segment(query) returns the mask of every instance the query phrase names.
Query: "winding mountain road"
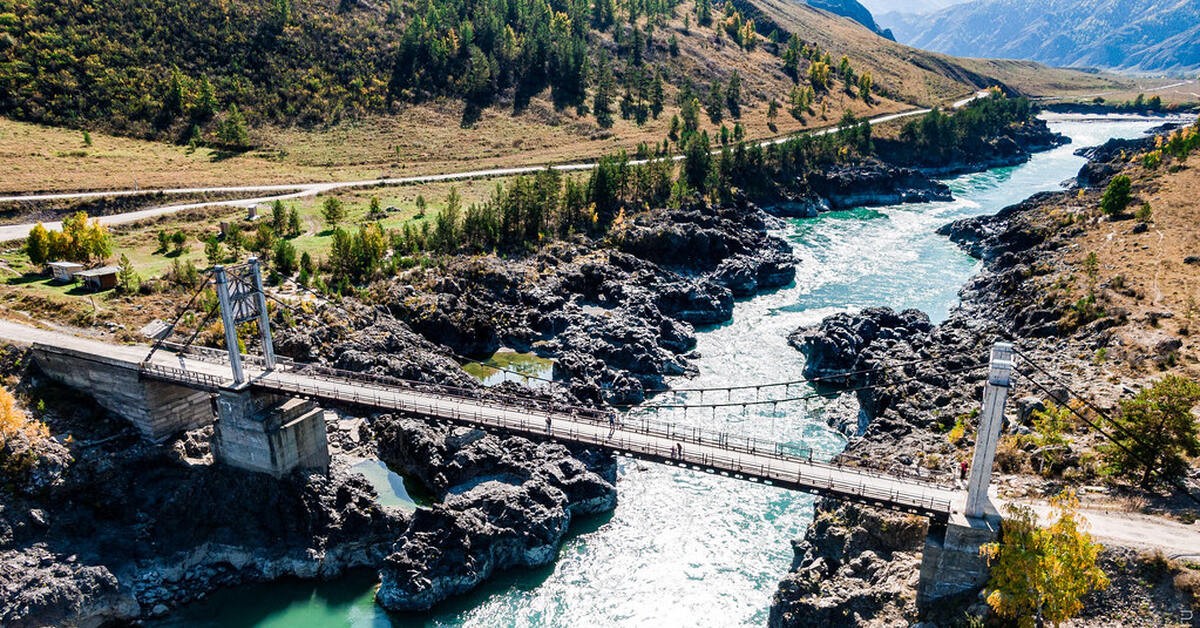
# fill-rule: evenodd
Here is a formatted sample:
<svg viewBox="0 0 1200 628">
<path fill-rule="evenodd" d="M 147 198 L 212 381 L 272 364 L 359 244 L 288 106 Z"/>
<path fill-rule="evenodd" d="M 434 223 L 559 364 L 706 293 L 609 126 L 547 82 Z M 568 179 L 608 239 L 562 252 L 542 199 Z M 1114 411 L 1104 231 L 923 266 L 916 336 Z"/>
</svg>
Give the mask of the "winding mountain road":
<svg viewBox="0 0 1200 628">
<path fill-rule="evenodd" d="M 571 164 L 543 165 L 477 170 L 397 178 L 385 178 L 353 181 L 249 186 L 206 187 L 78 192 L 0 196 L 0 203 L 23 202 L 33 203 L 62 200 L 82 200 L 96 198 L 141 195 L 177 195 L 215 193 L 233 193 L 264 194 L 251 198 L 171 204 L 95 218 L 102 224 L 110 226 L 124 224 L 198 208 L 213 207 L 248 207 L 256 204 L 314 196 L 336 190 L 384 186 L 390 186 L 512 176 L 535 173 L 548 167 L 561 172 L 589 171 L 597 166 L 597 162 Z M 0 243 L 24 239 L 37 222 L 0 226 Z M 921 108 L 869 118 L 869 123 L 875 125 L 927 113 L 931 109 Z M 954 103 L 952 107 L 959 108 L 987 94 L 986 90 Z M 816 137 L 836 132 L 837 126 L 807 132 Z M 786 136 L 760 142 L 760 146 L 781 144 L 793 136 Z M 48 229 L 61 229 L 61 221 L 41 223 Z M 632 160 L 630 164 L 642 164 L 649 160 Z M 683 160 L 682 154 L 670 157 L 676 161 Z"/>
</svg>

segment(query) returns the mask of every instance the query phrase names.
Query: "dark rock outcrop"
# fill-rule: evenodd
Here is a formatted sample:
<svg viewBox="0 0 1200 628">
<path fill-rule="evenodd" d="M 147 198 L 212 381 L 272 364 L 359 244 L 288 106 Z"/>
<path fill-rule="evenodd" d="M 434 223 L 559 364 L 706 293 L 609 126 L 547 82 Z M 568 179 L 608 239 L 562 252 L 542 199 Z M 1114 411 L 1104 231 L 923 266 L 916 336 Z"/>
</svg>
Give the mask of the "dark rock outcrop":
<svg viewBox="0 0 1200 628">
<path fill-rule="evenodd" d="M 807 531 L 804 540 L 794 542 L 794 558 L 790 573 L 783 580 L 774 596 L 768 621 L 770 628 L 810 626 L 858 626 L 883 616 L 904 618 L 909 624 L 917 619 L 915 592 L 919 575 L 920 557 L 928 524 L 924 518 L 866 508 L 825 499 L 819 503 L 816 518 Z"/>
<path fill-rule="evenodd" d="M 789 336 L 789 343 L 806 357 L 803 374 L 806 379 L 817 379 L 826 384 L 848 386 L 863 379 L 867 375 L 854 372 L 864 368 L 864 353 L 874 341 L 899 341 L 918 333 L 926 333 L 933 329 L 928 316 L 917 310 L 907 310 L 898 313 L 889 308 L 872 307 L 855 314 L 841 313 L 828 317 L 815 327 L 798 329 Z"/>
<path fill-rule="evenodd" d="M 1152 149 L 1154 142 L 1153 136 L 1147 136 L 1133 139 L 1111 139 L 1099 146 L 1077 150 L 1076 154 L 1085 157 L 1089 160 L 1081 169 L 1076 178 L 1077 184 L 1082 187 L 1098 187 L 1107 183 L 1121 169 L 1121 157 L 1137 154 Z"/>
<path fill-rule="evenodd" d="M 467 592 L 501 569 L 545 565 L 553 560 L 573 517 L 611 511 L 616 506 L 616 464 L 612 455 L 591 451 L 572 452 L 562 445 L 487 434 L 478 430 L 437 425 L 386 415 L 375 420 L 381 457 L 393 467 L 411 475 L 444 500 L 432 508 L 419 510 L 395 544 L 382 569 L 378 602 L 391 611 L 424 610 L 449 597 Z"/>
<path fill-rule="evenodd" d="M 7 499 L 0 513 L 0 624 L 15 626 L 56 625 L 97 625 L 158 615 L 220 587 L 292 576 L 307 578 L 335 576 L 348 568 L 378 564 L 403 523 L 401 516 L 378 507 L 371 487 L 360 477 L 335 468 L 328 477 L 298 473 L 278 481 L 271 477 L 212 464 L 206 448 L 208 436 L 191 434 L 172 446 L 162 447 L 141 443 L 136 434 L 119 432 L 99 446 L 83 443 L 70 449 L 74 460 L 54 482 L 38 494 Z"/>
<path fill-rule="evenodd" d="M 814 194 L 828 200 L 833 209 L 843 209 L 865 206 L 873 206 L 953 200 L 948 186 L 913 169 L 876 162 L 862 165 L 839 165 L 823 168 L 809 174 L 806 181 Z"/>
</svg>

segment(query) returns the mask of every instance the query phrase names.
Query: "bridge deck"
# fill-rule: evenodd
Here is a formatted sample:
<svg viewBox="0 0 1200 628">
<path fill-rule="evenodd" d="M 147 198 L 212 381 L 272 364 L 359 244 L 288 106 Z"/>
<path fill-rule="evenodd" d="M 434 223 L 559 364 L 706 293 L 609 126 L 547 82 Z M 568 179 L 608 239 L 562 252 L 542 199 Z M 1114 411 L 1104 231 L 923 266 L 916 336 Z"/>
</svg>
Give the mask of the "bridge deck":
<svg viewBox="0 0 1200 628">
<path fill-rule="evenodd" d="M 281 370 L 267 372 L 247 365 L 250 386 L 268 391 L 381 410 L 400 411 L 506 433 L 600 447 L 641 459 L 684 466 L 747 480 L 940 518 L 949 517 L 959 492 L 926 482 L 781 455 L 778 451 L 759 451 L 712 441 L 687 430 L 663 434 L 633 424 L 612 426 L 592 418 L 452 396 L 374 382 Z M 121 345 L 0 321 L 0 337 L 95 355 L 109 361 L 123 361 L 136 370 L 150 348 L 143 345 Z M 208 391 L 234 386 L 228 365 L 159 351 L 143 374 L 148 377 Z M 547 434 L 547 416 L 551 425 Z"/>
</svg>

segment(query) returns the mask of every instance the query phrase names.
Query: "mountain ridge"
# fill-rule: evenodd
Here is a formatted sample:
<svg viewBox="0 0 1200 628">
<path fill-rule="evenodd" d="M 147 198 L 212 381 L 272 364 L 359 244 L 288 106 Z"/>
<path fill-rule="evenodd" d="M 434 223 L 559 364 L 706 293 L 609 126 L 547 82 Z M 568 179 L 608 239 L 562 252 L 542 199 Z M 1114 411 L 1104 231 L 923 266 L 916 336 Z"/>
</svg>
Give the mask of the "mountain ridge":
<svg viewBox="0 0 1200 628">
<path fill-rule="evenodd" d="M 1026 59 L 1053 66 L 1118 70 L 1148 73 L 1176 73 L 1200 70 L 1200 3 L 1183 0 L 1048 0 L 1037 4 L 1014 0 L 979 0 L 974 2 L 952 6 L 928 15 L 888 13 L 878 16 L 878 21 L 891 28 L 899 41 L 919 48 L 958 56 Z"/>
</svg>

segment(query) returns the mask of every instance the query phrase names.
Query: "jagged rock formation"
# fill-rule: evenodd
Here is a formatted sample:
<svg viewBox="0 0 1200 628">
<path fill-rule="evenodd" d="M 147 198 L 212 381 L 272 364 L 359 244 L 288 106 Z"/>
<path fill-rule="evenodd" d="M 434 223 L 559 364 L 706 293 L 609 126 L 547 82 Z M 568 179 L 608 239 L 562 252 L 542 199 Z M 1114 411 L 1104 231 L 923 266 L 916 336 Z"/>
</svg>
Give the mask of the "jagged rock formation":
<svg viewBox="0 0 1200 628">
<path fill-rule="evenodd" d="M 418 478 L 444 500 L 429 509 L 419 509 L 395 544 L 382 569 L 378 602 L 391 611 L 425 610 L 446 598 L 470 591 L 495 572 L 506 568 L 541 566 L 553 560 L 573 517 L 611 511 L 616 505 L 616 465 L 612 455 L 586 451 L 573 453 L 561 445 L 486 434 L 478 430 L 435 425 L 386 415 L 375 420 L 381 457 L 394 467 Z"/>
</svg>

